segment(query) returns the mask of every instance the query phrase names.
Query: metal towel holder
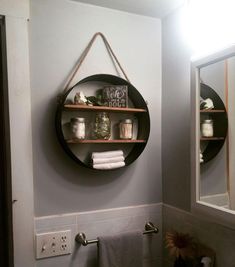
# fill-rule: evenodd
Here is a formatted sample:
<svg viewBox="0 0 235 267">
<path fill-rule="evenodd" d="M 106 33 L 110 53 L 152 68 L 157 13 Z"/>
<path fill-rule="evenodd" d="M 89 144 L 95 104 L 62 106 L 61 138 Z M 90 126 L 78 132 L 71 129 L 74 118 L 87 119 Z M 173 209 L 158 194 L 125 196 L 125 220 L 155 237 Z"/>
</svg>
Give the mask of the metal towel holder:
<svg viewBox="0 0 235 267">
<path fill-rule="evenodd" d="M 88 244 L 98 243 L 98 239 L 94 239 L 88 240 L 87 241 L 86 236 L 85 234 L 80 232 L 76 235 L 75 240 L 78 244 L 85 246 L 90 245 Z M 145 225 L 145 231 L 142 233 L 145 234 L 158 233 L 159 231 L 159 229 L 155 226 L 154 225 L 152 222 L 147 222 Z"/>
</svg>

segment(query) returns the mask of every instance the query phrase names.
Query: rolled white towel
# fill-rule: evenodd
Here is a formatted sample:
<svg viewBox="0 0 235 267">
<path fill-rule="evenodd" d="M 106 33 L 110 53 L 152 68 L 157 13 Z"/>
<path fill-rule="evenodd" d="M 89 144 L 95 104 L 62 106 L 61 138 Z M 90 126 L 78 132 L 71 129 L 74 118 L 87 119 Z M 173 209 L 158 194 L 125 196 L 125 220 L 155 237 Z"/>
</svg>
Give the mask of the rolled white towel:
<svg viewBox="0 0 235 267">
<path fill-rule="evenodd" d="M 204 162 L 203 155 L 200 149 L 200 163 L 203 163 Z"/>
<path fill-rule="evenodd" d="M 107 158 L 116 157 L 123 156 L 123 151 L 121 150 L 116 150 L 114 151 L 98 152 L 93 152 L 92 155 L 92 159 L 97 158 Z"/>
<path fill-rule="evenodd" d="M 106 170 L 110 169 L 114 169 L 118 168 L 123 167 L 125 166 L 125 162 L 121 161 L 123 162 L 108 163 L 100 164 L 94 164 L 93 167 L 95 169 Z"/>
<path fill-rule="evenodd" d="M 206 267 L 210 267 L 211 265 L 212 259 L 209 257 L 204 257 L 201 259 L 201 263 L 203 263 L 203 266 Z"/>
<path fill-rule="evenodd" d="M 123 161 L 124 163 L 124 157 L 122 156 L 120 156 L 118 157 L 102 158 L 93 158 L 93 164 L 97 164 L 110 163 L 121 162 Z"/>
</svg>

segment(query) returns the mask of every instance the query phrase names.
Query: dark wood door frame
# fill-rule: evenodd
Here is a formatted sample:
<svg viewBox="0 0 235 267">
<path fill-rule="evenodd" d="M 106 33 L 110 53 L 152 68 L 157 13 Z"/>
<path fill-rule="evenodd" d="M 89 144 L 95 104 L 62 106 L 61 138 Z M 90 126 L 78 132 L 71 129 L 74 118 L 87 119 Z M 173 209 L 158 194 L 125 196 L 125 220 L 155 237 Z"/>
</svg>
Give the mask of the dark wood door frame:
<svg viewBox="0 0 235 267">
<path fill-rule="evenodd" d="M 9 267 L 13 267 L 13 236 L 12 213 L 12 202 L 11 177 L 10 136 L 9 117 L 8 94 L 7 71 L 7 64 L 6 41 L 5 16 L 0 16 L 0 266 Z"/>
</svg>

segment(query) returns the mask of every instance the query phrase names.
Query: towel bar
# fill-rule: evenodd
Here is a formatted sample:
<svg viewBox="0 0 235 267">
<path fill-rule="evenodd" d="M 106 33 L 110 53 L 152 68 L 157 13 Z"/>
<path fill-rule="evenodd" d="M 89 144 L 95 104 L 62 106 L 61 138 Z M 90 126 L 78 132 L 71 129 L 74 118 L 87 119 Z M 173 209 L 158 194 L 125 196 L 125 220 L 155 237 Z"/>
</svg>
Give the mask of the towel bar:
<svg viewBox="0 0 235 267">
<path fill-rule="evenodd" d="M 87 241 L 86 236 L 85 234 L 80 232 L 76 235 L 75 240 L 77 243 L 82 245 L 85 246 L 90 245 L 88 244 L 98 243 L 98 239 L 94 239 L 88 240 Z M 142 233 L 145 234 L 158 233 L 159 231 L 160 230 L 156 227 L 155 227 L 153 223 L 149 222 L 145 224 L 145 231 Z"/>
</svg>

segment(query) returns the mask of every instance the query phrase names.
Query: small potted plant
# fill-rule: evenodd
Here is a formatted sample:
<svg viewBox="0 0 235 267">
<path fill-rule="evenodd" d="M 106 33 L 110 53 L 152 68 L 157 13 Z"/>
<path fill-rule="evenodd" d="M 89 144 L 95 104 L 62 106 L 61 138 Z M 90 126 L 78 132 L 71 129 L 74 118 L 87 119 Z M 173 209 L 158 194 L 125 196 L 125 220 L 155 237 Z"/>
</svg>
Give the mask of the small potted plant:
<svg viewBox="0 0 235 267">
<path fill-rule="evenodd" d="M 166 247 L 169 251 L 170 255 L 174 257 L 174 267 L 180 267 L 197 266 L 191 264 L 192 262 L 195 258 L 195 244 L 193 238 L 188 234 L 181 233 L 174 231 L 170 232 L 166 232 Z"/>
<path fill-rule="evenodd" d="M 188 234 L 182 233 L 180 233 L 176 231 L 171 231 L 173 232 L 167 232 L 166 235 L 166 247 L 169 251 L 170 255 L 174 257 L 174 267 L 203 267 L 205 263 L 203 263 L 205 259 L 209 259 L 210 261 L 210 266 L 212 267 L 214 266 L 215 258 L 215 252 L 210 248 L 198 241 L 197 241 L 192 237 Z"/>
</svg>

